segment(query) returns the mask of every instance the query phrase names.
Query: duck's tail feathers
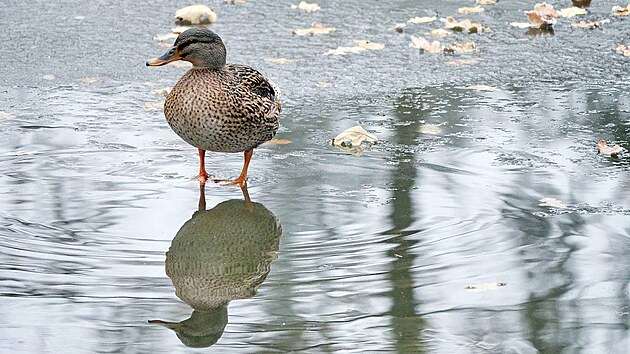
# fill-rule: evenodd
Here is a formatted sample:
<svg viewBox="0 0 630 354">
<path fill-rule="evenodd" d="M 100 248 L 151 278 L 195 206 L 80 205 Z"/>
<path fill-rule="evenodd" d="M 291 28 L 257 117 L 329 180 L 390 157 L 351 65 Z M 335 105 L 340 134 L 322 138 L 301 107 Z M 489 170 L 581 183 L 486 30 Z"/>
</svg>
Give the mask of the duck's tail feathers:
<svg viewBox="0 0 630 354">
<path fill-rule="evenodd" d="M 279 103 L 280 101 L 281 91 L 278 85 L 276 84 L 271 80 L 267 79 L 268 82 L 274 91 L 275 95 L 274 96 L 275 102 Z"/>
</svg>

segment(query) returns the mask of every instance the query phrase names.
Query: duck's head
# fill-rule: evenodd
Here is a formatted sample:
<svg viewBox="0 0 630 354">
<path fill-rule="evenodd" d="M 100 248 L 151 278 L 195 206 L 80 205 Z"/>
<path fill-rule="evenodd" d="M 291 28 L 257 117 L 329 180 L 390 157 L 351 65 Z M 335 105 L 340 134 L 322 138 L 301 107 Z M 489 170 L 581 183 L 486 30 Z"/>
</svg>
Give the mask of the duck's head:
<svg viewBox="0 0 630 354">
<path fill-rule="evenodd" d="M 200 28 L 192 28 L 185 31 L 179 35 L 174 44 L 164 55 L 147 61 L 146 66 L 161 66 L 177 60 L 184 60 L 192 63 L 194 67 L 215 69 L 219 69 L 225 65 L 226 61 L 226 49 L 220 37 L 212 31 L 206 28 L 198 27 Z"/>
</svg>

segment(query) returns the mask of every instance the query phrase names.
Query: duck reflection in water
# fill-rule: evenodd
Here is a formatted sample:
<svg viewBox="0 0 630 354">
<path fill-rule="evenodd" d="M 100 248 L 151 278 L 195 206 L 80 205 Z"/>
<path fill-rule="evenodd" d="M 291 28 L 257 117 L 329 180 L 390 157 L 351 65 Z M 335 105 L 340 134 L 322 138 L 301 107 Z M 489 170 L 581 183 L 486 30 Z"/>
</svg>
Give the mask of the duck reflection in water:
<svg viewBox="0 0 630 354">
<path fill-rule="evenodd" d="M 209 210 L 205 210 L 205 187 L 200 185 L 199 209 L 180 229 L 173 240 L 166 256 L 165 266 L 167 274 L 175 288 L 177 297 L 194 309 L 189 319 L 179 322 L 168 322 L 160 320 L 150 320 L 149 323 L 161 325 L 174 330 L 182 343 L 190 347 L 208 347 L 217 342 L 221 336 L 228 321 L 228 303 L 233 300 L 249 298 L 255 295 L 258 287 L 264 282 L 270 270 L 271 262 L 276 258 L 281 234 L 281 225 L 275 215 L 261 204 L 250 201 L 246 184 L 242 188 L 244 200 L 227 200 Z"/>
</svg>

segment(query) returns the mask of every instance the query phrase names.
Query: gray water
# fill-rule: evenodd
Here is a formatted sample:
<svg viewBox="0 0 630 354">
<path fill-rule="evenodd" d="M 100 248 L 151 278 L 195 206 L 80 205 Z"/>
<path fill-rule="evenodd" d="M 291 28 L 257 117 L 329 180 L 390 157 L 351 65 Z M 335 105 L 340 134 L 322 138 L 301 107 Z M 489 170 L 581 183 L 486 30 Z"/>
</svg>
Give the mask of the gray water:
<svg viewBox="0 0 630 354">
<path fill-rule="evenodd" d="M 630 343 L 630 197 L 630 165 L 626 159 L 598 155 L 594 147 L 599 139 L 630 147 L 630 61 L 613 48 L 628 41 L 630 18 L 612 17 L 609 9 L 619 1 L 593 1 L 584 20 L 612 19 L 602 30 L 571 29 L 566 18 L 550 33 L 534 33 L 508 25 L 523 20 L 533 1 L 502 1 L 478 15 L 457 16 L 456 9 L 473 1 L 320 1 L 321 11 L 309 14 L 290 9 L 289 2 L 250 1 L 236 6 L 213 0 L 220 21 L 211 27 L 227 42 L 229 61 L 254 66 L 282 87 L 283 113 L 277 138 L 291 140 L 291 145 L 263 145 L 254 152 L 248 185 L 254 209 L 249 208 L 240 189 L 209 184 L 203 195 L 193 177 L 197 171 L 197 150 L 180 140 L 167 125 L 160 110 L 145 110 L 145 104 L 164 100 L 152 91 L 171 86 L 187 69 L 180 67 L 145 68 L 145 61 L 166 51 L 152 36 L 170 32 L 173 10 L 191 4 L 183 1 L 122 2 L 32 1 L 5 0 L 0 8 L 2 49 L 0 60 L 0 177 L 0 353 L 84 352 L 164 353 L 194 351 L 189 345 L 218 353 L 289 352 L 507 353 L 626 353 Z M 421 35 L 441 24 L 409 25 L 401 35 L 386 28 L 413 17 L 433 15 L 475 19 L 494 30 L 480 35 L 454 34 L 453 40 L 475 40 L 478 52 L 451 56 L 424 54 L 409 47 L 409 35 Z M 382 141 L 358 157 L 332 147 L 328 140 L 358 122 Z M 242 154 L 207 154 L 207 170 L 216 178 L 233 178 L 240 172 Z M 385 49 L 338 57 L 321 55 L 329 49 L 351 45 L 354 38 L 385 44 Z M 291 30 L 308 27 L 314 21 L 338 28 L 330 35 L 295 37 Z M 541 198 L 558 198 L 567 208 L 539 206 Z M 265 58 L 287 58 L 295 61 L 279 65 Z M 425 126 L 439 126 L 438 134 L 426 134 Z M 197 212 L 200 197 L 205 197 L 205 211 Z M 553 2 L 556 7 L 568 7 L 570 2 Z M 80 79 L 98 77 L 91 85 Z M 335 86 L 317 87 L 322 80 Z"/>
</svg>

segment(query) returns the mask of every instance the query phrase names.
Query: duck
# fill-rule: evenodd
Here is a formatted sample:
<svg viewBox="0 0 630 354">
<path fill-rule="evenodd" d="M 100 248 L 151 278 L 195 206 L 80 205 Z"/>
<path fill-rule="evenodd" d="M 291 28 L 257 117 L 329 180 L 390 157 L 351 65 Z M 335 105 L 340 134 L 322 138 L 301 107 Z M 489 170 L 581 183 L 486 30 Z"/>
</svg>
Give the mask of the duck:
<svg viewBox="0 0 630 354">
<path fill-rule="evenodd" d="M 272 139 L 278 130 L 281 107 L 279 93 L 274 84 L 258 71 L 250 66 L 226 63 L 226 48 L 219 35 L 206 27 L 195 27 L 182 32 L 165 54 L 147 61 L 146 66 L 162 66 L 178 60 L 190 62 L 193 66 L 181 77 L 168 94 L 164 106 L 164 115 L 171 129 L 186 142 L 199 150 L 199 173 L 197 178 L 202 186 L 210 177 L 205 168 L 205 151 L 231 153 L 244 152 L 244 163 L 240 174 L 235 180 L 212 180 L 227 186 L 236 185 L 242 187 L 246 184 L 248 168 L 255 148 Z"/>
</svg>

